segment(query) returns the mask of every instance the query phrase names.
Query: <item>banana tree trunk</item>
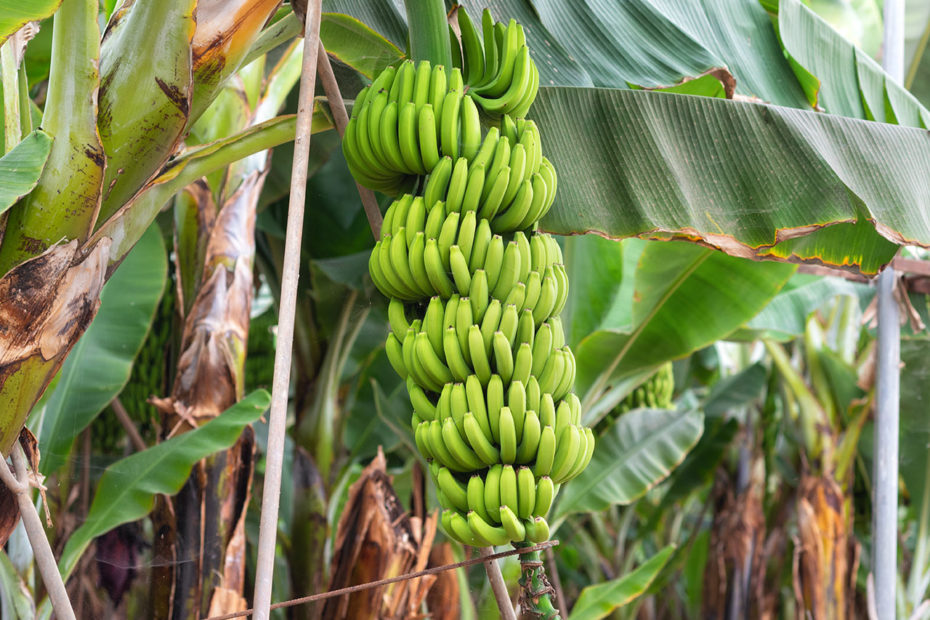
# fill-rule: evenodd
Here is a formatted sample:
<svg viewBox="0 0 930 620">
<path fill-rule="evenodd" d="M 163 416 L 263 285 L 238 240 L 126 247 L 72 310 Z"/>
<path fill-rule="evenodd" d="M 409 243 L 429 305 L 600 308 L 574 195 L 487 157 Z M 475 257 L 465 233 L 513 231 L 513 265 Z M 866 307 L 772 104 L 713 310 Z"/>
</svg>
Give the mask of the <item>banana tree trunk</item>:
<svg viewBox="0 0 930 620">
<path fill-rule="evenodd" d="M 756 595 L 761 593 L 764 576 L 763 550 L 766 526 L 762 506 L 762 487 L 759 480 L 751 480 L 743 490 L 734 493 L 729 475 L 724 474 L 718 478 L 715 488 L 715 515 L 711 532 L 710 551 L 705 572 L 703 606 L 704 617 L 732 620 L 749 617 L 764 617 L 760 608 L 761 599 Z"/>
<path fill-rule="evenodd" d="M 187 247 L 176 244 L 179 298 L 184 306 L 184 290 L 197 292 L 186 315 L 180 358 L 171 398 L 159 400 L 166 437 L 193 429 L 221 413 L 241 398 L 244 392 L 244 368 L 251 307 L 255 209 L 266 171 L 253 171 L 215 213 L 211 190 L 201 181 L 179 198 L 179 211 L 196 210 L 196 216 L 185 220 L 196 223 L 199 242 Z M 245 562 L 244 522 L 254 470 L 254 436 L 249 429 L 232 449 L 198 463 L 180 494 L 160 504 L 161 513 L 156 519 L 163 529 L 156 541 L 156 555 L 177 558 L 171 570 L 156 576 L 170 583 L 171 603 L 158 610 L 160 617 L 183 618 L 229 613 L 247 608 L 243 595 Z M 191 288 L 181 277 L 192 260 L 204 259 L 199 285 Z"/>
<path fill-rule="evenodd" d="M 797 504 L 798 536 L 795 554 L 794 589 L 799 614 L 816 620 L 841 620 L 854 617 L 855 606 L 856 576 L 858 568 L 859 546 L 854 537 L 847 503 L 839 484 L 828 475 L 816 476 L 806 474 L 802 477 Z"/>
<path fill-rule="evenodd" d="M 299 445 L 295 449 L 293 475 L 293 510 L 291 518 L 291 543 L 287 556 L 291 586 L 291 590 L 295 595 L 322 592 L 326 583 L 325 548 L 329 533 L 327 510 L 328 504 L 325 484 L 310 454 Z M 292 611 L 294 620 L 309 620 L 319 617 L 321 604 L 296 606 Z"/>
</svg>

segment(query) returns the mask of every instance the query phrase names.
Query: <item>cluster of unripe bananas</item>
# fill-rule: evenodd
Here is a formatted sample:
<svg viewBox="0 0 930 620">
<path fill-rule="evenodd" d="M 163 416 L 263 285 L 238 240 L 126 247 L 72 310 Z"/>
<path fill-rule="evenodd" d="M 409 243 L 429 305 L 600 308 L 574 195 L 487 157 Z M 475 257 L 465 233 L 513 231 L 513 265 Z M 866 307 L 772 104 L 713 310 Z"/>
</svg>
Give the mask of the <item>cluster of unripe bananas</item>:
<svg viewBox="0 0 930 620">
<path fill-rule="evenodd" d="M 522 26 L 495 24 L 486 10 L 483 19 L 483 41 L 462 9 L 458 9 L 463 51 L 457 55 L 464 70 L 408 61 L 384 71 L 357 98 L 342 147 L 353 175 L 364 185 L 398 197 L 388 208 L 368 266 L 374 283 L 390 300 L 388 312 L 391 329 L 385 346 L 390 363 L 406 383 L 413 409 L 412 426 L 418 451 L 428 460 L 443 508 L 442 523 L 448 535 L 470 545 L 483 546 L 548 539 L 549 529 L 545 517 L 561 484 L 582 472 L 594 454 L 594 433 L 581 425 L 581 404 L 572 391 L 576 365 L 558 316 L 568 296 L 568 281 L 557 241 L 533 229 L 555 200 L 556 172 L 543 154 L 539 129 L 524 117 L 538 90 L 539 74 L 528 53 Z"/>
<path fill-rule="evenodd" d="M 609 413 L 597 426 L 596 430 L 598 434 L 605 432 L 612 422 L 628 411 L 639 408 L 666 409 L 672 408 L 675 385 L 673 367 L 672 362 L 667 362 L 660 367 L 658 371 L 651 376 L 642 384 L 629 394 L 615 407 Z"/>
</svg>

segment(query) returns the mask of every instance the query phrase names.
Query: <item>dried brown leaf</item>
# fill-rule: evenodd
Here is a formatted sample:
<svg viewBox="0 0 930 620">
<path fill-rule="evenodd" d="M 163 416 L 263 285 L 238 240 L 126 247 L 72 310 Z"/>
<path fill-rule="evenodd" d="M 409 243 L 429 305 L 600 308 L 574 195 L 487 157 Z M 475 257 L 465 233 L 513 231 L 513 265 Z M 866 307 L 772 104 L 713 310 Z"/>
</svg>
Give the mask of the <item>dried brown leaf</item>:
<svg viewBox="0 0 930 620">
<path fill-rule="evenodd" d="M 0 279 L 0 412 L 0 452 L 7 454 L 17 438 L 29 412 L 63 362 L 66 356 L 95 316 L 100 304 L 100 294 L 104 281 L 110 239 L 104 238 L 85 254 L 79 254 L 77 240 L 51 247 L 42 254 L 15 267 Z"/>
<path fill-rule="evenodd" d="M 460 605 L 459 601 L 460 593 L 456 572 L 450 570 L 438 574 L 435 581 L 426 596 L 426 603 L 432 620 L 457 620 L 460 616 Z M 440 566 L 455 563 L 455 558 L 450 543 L 443 543 L 433 547 L 430 552 L 429 567 Z"/>
<path fill-rule="evenodd" d="M 423 563 L 435 533 L 435 516 L 416 526 L 402 506 L 391 485 L 383 453 L 379 449 L 379 453 L 349 490 L 349 497 L 339 521 L 328 589 L 332 590 L 392 577 L 413 571 Z M 423 581 L 406 580 L 380 588 L 374 588 L 327 600 L 322 611 L 323 618 L 392 618 L 409 617 L 410 609 L 417 607 L 411 599 L 422 600 Z M 418 530 L 423 532 L 422 539 L 416 534 Z"/>
<path fill-rule="evenodd" d="M 803 475 L 797 505 L 798 533 L 795 556 L 794 587 L 799 613 L 817 620 L 851 618 L 855 607 L 855 578 L 858 562 L 857 544 L 850 531 L 851 521 L 845 516 L 844 499 L 839 485 L 831 477 Z"/>
</svg>

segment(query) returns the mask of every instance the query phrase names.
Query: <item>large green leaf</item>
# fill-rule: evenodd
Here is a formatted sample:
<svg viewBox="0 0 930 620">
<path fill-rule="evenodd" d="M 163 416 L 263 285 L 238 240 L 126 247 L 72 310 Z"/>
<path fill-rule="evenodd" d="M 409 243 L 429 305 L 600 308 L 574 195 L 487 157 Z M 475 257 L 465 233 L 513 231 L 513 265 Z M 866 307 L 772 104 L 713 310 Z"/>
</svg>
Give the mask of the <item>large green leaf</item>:
<svg viewBox="0 0 930 620">
<path fill-rule="evenodd" d="M 624 576 L 604 583 L 586 587 L 582 591 L 567 620 L 597 620 L 606 617 L 616 610 L 628 604 L 644 593 L 668 561 L 675 549 L 673 545 L 666 547 L 634 570 Z"/>
<path fill-rule="evenodd" d="M 67 0 L 54 19 L 51 71 L 42 122 L 42 128 L 55 138 L 48 161 L 37 186 L 26 199 L 11 210 L 3 245 L 0 249 L 0 273 L 63 239 L 85 239 L 92 229 L 99 208 L 106 162 L 97 124 L 98 65 L 100 46 L 100 33 L 97 21 L 98 0 Z"/>
<path fill-rule="evenodd" d="M 85 521 L 70 537 L 59 561 L 59 568 L 65 578 L 71 574 L 83 552 L 94 538 L 122 524 L 142 518 L 152 510 L 156 494 L 176 494 L 186 481 L 194 464 L 201 459 L 233 445 L 245 426 L 257 420 L 269 406 L 270 396 L 265 390 L 257 390 L 217 417 L 195 430 L 179 435 L 146 450 L 132 455 L 114 463 L 105 470 L 98 483 L 96 493 Z"/>
<path fill-rule="evenodd" d="M 62 367 L 57 385 L 47 404 L 38 435 L 42 459 L 40 464 L 42 473 L 51 474 L 67 459 L 73 440 L 122 390 L 130 376 L 133 362 L 147 335 L 166 281 L 167 261 L 164 243 L 158 228 L 152 226 L 103 288 L 100 308 L 94 320 L 74 347 Z"/>
<path fill-rule="evenodd" d="M 385 37 L 401 49 L 406 49 L 407 37 L 407 30 L 405 13 L 402 4 L 386 0 L 323 0 L 322 7 L 324 12 L 343 13 L 356 18 Z"/>
<path fill-rule="evenodd" d="M 63 0 L 31 0 L 27 1 L 19 0 L 0 0 L 0 44 L 6 41 L 6 39 L 30 21 L 40 21 L 52 15 L 58 8 Z"/>
<path fill-rule="evenodd" d="M 619 243 L 593 235 L 585 235 L 565 238 L 563 251 L 572 291 L 562 315 L 569 342 L 574 346 L 587 335 L 603 327 L 609 327 L 624 331 L 632 331 L 632 307 L 636 268 L 641 254 L 647 242 L 637 239 L 627 239 Z"/>
<path fill-rule="evenodd" d="M 653 509 L 649 520 L 641 529 L 640 538 L 653 531 L 656 525 L 663 517 L 667 516 L 674 505 L 691 495 L 708 487 L 712 482 L 720 464 L 728 455 L 728 448 L 741 427 L 736 418 L 726 419 L 718 418 L 706 418 L 705 430 L 700 439 L 681 464 L 670 476 L 667 490 L 658 506 Z"/>
<path fill-rule="evenodd" d="M 807 318 L 810 314 L 838 295 L 849 295 L 858 297 L 865 305 L 874 294 L 874 289 L 865 284 L 850 281 L 839 277 L 821 276 L 800 273 L 794 275 L 788 283 L 763 310 L 750 321 L 734 336 L 740 339 L 753 339 L 760 338 L 786 340 L 801 335 L 804 331 Z"/>
<path fill-rule="evenodd" d="M 0 213 L 4 212 L 21 198 L 29 193 L 36 185 L 44 167 L 51 149 L 53 140 L 51 136 L 40 129 L 36 129 L 28 135 L 11 150 L 0 158 Z"/>
<path fill-rule="evenodd" d="M 712 417 L 720 417 L 740 407 L 747 405 L 761 396 L 765 387 L 767 376 L 766 368 L 761 362 L 757 362 L 735 374 L 724 378 L 715 383 L 703 404 L 703 410 L 706 415 Z"/>
<path fill-rule="evenodd" d="M 614 504 L 627 504 L 641 496 L 664 479 L 685 457 L 702 435 L 704 418 L 698 411 L 681 412 L 669 410 L 636 409 L 620 417 L 607 433 L 599 438 L 592 461 L 583 473 L 562 489 L 555 511 L 555 519 L 574 512 L 597 511 Z"/>
<path fill-rule="evenodd" d="M 623 323 L 617 326 L 606 324 L 581 342 L 576 351 L 578 374 L 576 385 L 579 394 L 584 394 L 586 404 L 592 403 L 607 386 L 649 367 L 684 356 L 729 334 L 762 309 L 795 271 L 793 266 L 776 263 L 761 263 L 735 258 L 691 244 L 679 243 L 649 243 L 642 253 L 636 273 L 631 329 Z"/>
<path fill-rule="evenodd" d="M 927 415 L 927 403 L 930 399 L 930 366 L 926 363 L 930 352 L 930 340 L 922 339 L 904 339 L 901 343 L 901 360 L 903 364 L 900 387 L 900 455 L 899 470 L 909 496 L 909 515 L 915 522 L 913 545 L 925 548 L 928 542 L 927 521 L 930 517 L 930 450 L 930 419 Z M 916 557 L 912 565 L 906 595 L 910 604 L 915 607 L 925 598 L 928 585 L 927 575 L 930 570 L 925 551 L 922 557 Z M 861 445 L 860 450 L 871 457 L 871 444 Z"/>
<path fill-rule="evenodd" d="M 925 45 L 922 49 L 921 55 L 911 67 L 911 72 L 908 77 L 910 81 L 910 90 L 924 106 L 930 106 L 930 45 Z M 927 31 L 928 38 L 930 38 L 930 23 L 928 22 Z"/>
<path fill-rule="evenodd" d="M 778 8 L 778 25 L 780 38 L 801 82 L 805 85 L 811 102 L 834 114 L 917 127 L 927 127 L 930 123 L 930 112 L 920 104 L 918 100 L 884 72 L 879 64 L 797 0 L 780 0 Z"/>
<path fill-rule="evenodd" d="M 925 107 L 930 106 L 930 44 L 930 0 L 909 0 L 905 6 L 906 11 L 905 28 L 905 85 L 918 99 Z"/>
<path fill-rule="evenodd" d="M 875 57 L 880 52 L 883 33 L 882 13 L 880 3 L 876 0 L 807 0 L 808 7 L 828 23 L 846 39 L 862 49 L 871 56 Z M 912 12 L 908 6 L 908 13 Z"/>
<path fill-rule="evenodd" d="M 533 110 L 550 157 L 560 174 L 560 192 L 553 209 L 542 222 L 543 229 L 560 234 L 595 232 L 611 238 L 638 236 L 653 238 L 681 237 L 700 241 L 735 255 L 818 261 L 875 273 L 897 250 L 893 242 L 930 244 L 930 221 L 923 217 L 930 193 L 930 146 L 925 131 L 755 103 L 641 91 L 543 88 Z"/>
<path fill-rule="evenodd" d="M 624 87 L 628 85 L 655 87 L 671 85 L 716 68 L 726 68 L 735 76 L 737 92 L 785 105 L 805 106 L 804 95 L 783 55 L 767 14 L 756 0 L 706 0 L 684 3 L 673 0 L 630 0 L 612 3 L 568 3 L 557 0 L 503 0 L 492 3 L 479 0 L 463 0 L 463 4 L 475 20 L 487 6 L 497 21 L 513 18 L 525 26 L 528 43 L 539 68 L 541 85 L 555 85 Z M 395 4 L 384 0 L 361 3 L 356 0 L 330 0 L 323 7 L 353 15 L 396 43 L 402 43 L 405 37 L 406 20 Z"/>
<path fill-rule="evenodd" d="M 647 86 L 667 85 L 724 66 L 735 76 L 737 92 L 783 105 L 798 106 L 803 104 L 803 94 L 782 54 L 766 13 L 755 0 L 701 0 L 690 2 L 671 0 L 636 0 L 614 3 L 574 3 L 557 0 L 533 0 L 544 25 L 587 71 L 597 85 L 619 87 L 628 84 Z"/>
<path fill-rule="evenodd" d="M 392 43 L 360 21 L 350 16 L 342 14 L 326 14 L 321 17 L 320 36 L 328 53 L 340 61 L 352 67 L 370 79 L 372 79 L 388 65 L 396 62 L 403 56 L 403 52 Z"/>
</svg>

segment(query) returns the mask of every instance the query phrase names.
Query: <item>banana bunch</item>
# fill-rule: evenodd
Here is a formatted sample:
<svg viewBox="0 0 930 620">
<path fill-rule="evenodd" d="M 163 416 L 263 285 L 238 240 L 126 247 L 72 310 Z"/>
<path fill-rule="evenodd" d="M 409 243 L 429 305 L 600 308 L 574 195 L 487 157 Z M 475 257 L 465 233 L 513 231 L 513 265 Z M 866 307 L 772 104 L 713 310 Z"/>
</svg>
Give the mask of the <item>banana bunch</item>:
<svg viewBox="0 0 930 620">
<path fill-rule="evenodd" d="M 597 426 L 598 435 L 609 427 L 611 422 L 615 420 L 628 411 L 639 408 L 668 409 L 673 407 L 673 398 L 675 386 L 672 362 L 667 362 L 654 374 L 632 392 L 611 411 Z"/>
<path fill-rule="evenodd" d="M 535 96 L 539 75 L 528 55 L 522 28 L 512 21 L 505 27 L 484 16 L 484 43 L 460 8 L 465 67 L 452 69 L 409 62 L 386 70 L 358 97 L 342 146 L 357 181 L 399 197 L 388 207 L 368 266 L 374 284 L 389 298 L 386 352 L 393 369 L 405 380 L 413 411 L 411 422 L 418 451 L 428 460 L 443 511 L 442 523 L 447 534 L 467 544 L 482 546 L 548 539 L 549 529 L 545 517 L 561 485 L 581 473 L 593 456 L 595 433 L 581 425 L 581 403 L 572 391 L 577 367 L 559 316 L 568 296 L 568 281 L 560 246 L 552 236 L 535 231 L 536 223 L 553 205 L 557 184 L 555 169 L 542 152 L 541 134 L 533 121 L 522 118 Z M 484 130 L 478 108 L 496 123 Z"/>
<path fill-rule="evenodd" d="M 461 39 L 461 64 L 465 81 L 470 87 L 470 94 L 487 114 L 494 116 L 505 114 L 522 117 L 527 113 L 538 92 L 540 76 L 535 63 L 530 56 L 523 28 L 512 18 L 507 25 L 494 22 L 489 10 L 485 9 L 482 16 L 482 31 L 480 35 L 464 9 L 460 8 L 457 15 Z M 453 52 L 458 52 L 458 41 L 453 41 Z"/>
<path fill-rule="evenodd" d="M 426 174 L 438 164 L 440 153 L 456 158 L 460 155 L 473 157 L 482 143 L 479 112 L 473 99 L 464 96 L 464 85 L 460 69 L 453 68 L 448 76 L 444 66 L 433 66 L 428 62 L 404 61 L 399 68 L 389 67 L 357 95 L 343 141 L 343 151 L 351 173 L 362 184 L 393 196 L 412 188 L 418 177 Z"/>
<path fill-rule="evenodd" d="M 550 235 L 515 231 L 505 243 L 503 234 L 493 234 L 490 222 L 475 211 L 447 213 L 443 201 L 435 202 L 427 210 L 428 198 L 406 194 L 389 207 L 382 225 L 381 234 L 368 263 L 374 284 L 387 296 L 407 301 L 424 301 L 435 295 L 448 298 L 455 294 L 470 298 L 477 314 L 482 316 L 491 296 L 518 305 L 518 310 L 532 309 L 536 319 L 560 312 L 567 298 L 568 284 L 559 244 Z"/>
</svg>

